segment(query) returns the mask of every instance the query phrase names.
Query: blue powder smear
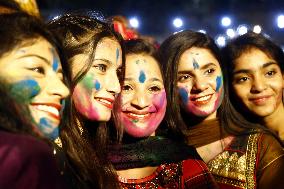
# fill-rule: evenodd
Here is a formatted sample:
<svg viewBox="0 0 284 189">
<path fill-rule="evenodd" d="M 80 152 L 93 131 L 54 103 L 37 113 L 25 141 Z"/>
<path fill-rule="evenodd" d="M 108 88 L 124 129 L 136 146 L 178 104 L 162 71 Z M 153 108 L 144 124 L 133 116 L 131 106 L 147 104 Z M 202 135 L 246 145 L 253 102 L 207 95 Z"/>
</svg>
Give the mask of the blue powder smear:
<svg viewBox="0 0 284 189">
<path fill-rule="evenodd" d="M 197 69 L 199 69 L 199 65 L 197 61 L 194 59 L 193 60 L 193 64 L 194 70 Z"/>
<path fill-rule="evenodd" d="M 216 80 L 217 86 L 216 87 L 216 91 L 219 91 L 220 88 L 222 83 L 222 77 L 221 76 L 217 76 Z"/>
<path fill-rule="evenodd" d="M 12 85 L 11 90 L 11 94 L 16 97 L 22 100 L 28 100 L 32 97 L 36 96 L 40 91 L 40 87 L 36 81 L 31 79 L 27 79 L 29 80 L 23 80 L 16 83 Z"/>
<path fill-rule="evenodd" d="M 96 79 L 95 84 L 95 89 L 98 90 L 99 90 L 101 86 L 100 85 L 100 84 Z"/>
<path fill-rule="evenodd" d="M 53 64 L 52 65 L 53 71 L 57 72 L 59 65 L 59 61 L 58 57 L 57 57 L 54 49 L 52 49 L 53 59 Z"/>
<path fill-rule="evenodd" d="M 139 80 L 140 83 L 144 83 L 146 79 L 146 75 L 145 75 L 144 71 L 140 71 Z"/>
<path fill-rule="evenodd" d="M 187 104 L 188 102 L 188 94 L 186 90 L 187 89 L 181 88 L 179 90 L 179 94 L 184 104 Z"/>
<path fill-rule="evenodd" d="M 41 118 L 40 120 L 39 127 L 40 131 L 44 134 L 43 135 L 52 140 L 55 140 L 59 135 L 59 128 L 57 127 L 53 129 L 51 133 L 46 131 L 50 129 L 52 128 L 53 128 L 53 127 L 50 122 L 49 122 L 47 118 Z"/>
<path fill-rule="evenodd" d="M 60 103 L 62 106 L 61 111 L 60 109 L 60 114 L 63 114 L 64 108 L 65 110 L 66 103 L 65 99 L 62 99 L 60 102 Z"/>
<path fill-rule="evenodd" d="M 119 57 L 119 49 L 117 47 L 116 52 L 116 61 L 118 61 Z"/>
</svg>

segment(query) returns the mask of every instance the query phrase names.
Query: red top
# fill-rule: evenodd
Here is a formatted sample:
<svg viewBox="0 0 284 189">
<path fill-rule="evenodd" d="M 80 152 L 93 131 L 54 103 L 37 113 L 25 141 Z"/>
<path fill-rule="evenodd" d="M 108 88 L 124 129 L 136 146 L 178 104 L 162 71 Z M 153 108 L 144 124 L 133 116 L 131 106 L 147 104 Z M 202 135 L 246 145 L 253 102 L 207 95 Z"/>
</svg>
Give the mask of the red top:
<svg viewBox="0 0 284 189">
<path fill-rule="evenodd" d="M 126 179 L 119 177 L 120 184 L 123 189 L 143 189 L 147 188 L 154 189 L 173 189 L 196 188 L 204 188 L 204 189 L 208 188 L 212 189 L 217 188 L 217 186 L 211 174 L 210 174 L 206 165 L 202 160 L 193 159 L 189 159 L 183 161 L 179 163 L 173 163 L 160 165 L 152 174 L 144 178 L 138 179 Z"/>
</svg>

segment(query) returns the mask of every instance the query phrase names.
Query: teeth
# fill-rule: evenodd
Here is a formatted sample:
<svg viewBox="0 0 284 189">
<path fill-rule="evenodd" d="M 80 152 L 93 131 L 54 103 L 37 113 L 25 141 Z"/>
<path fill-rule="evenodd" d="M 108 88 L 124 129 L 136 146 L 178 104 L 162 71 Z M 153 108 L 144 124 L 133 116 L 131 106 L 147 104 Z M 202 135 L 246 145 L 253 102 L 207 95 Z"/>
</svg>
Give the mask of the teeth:
<svg viewBox="0 0 284 189">
<path fill-rule="evenodd" d="M 96 99 L 99 101 L 103 102 L 103 103 L 111 105 L 112 103 L 106 100 L 102 99 Z"/>
<path fill-rule="evenodd" d="M 135 117 L 142 118 L 146 117 L 150 114 L 149 113 L 145 114 L 140 114 L 128 113 L 130 115 Z"/>
<path fill-rule="evenodd" d="M 35 107 L 39 110 L 49 112 L 57 116 L 59 116 L 59 112 L 58 109 L 55 108 L 55 107 L 44 105 L 38 105 Z"/>
<path fill-rule="evenodd" d="M 205 101 L 209 99 L 210 99 L 211 95 L 207 95 L 196 99 L 195 101 Z"/>
</svg>

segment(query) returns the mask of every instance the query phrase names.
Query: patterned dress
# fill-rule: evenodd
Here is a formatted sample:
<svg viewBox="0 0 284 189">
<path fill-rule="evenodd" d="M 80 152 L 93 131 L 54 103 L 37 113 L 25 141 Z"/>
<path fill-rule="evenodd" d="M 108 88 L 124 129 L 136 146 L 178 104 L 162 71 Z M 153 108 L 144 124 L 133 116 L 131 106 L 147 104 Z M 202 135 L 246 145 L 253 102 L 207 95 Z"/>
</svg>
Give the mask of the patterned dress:
<svg viewBox="0 0 284 189">
<path fill-rule="evenodd" d="M 152 174 L 144 178 L 138 179 L 126 179 L 119 177 L 120 184 L 123 189 L 181 189 L 188 188 L 193 189 L 198 188 L 211 189 L 218 188 L 211 174 L 210 174 L 206 165 L 203 161 L 194 159 L 189 159 L 183 161 L 179 163 L 172 163 L 160 165 Z"/>
<path fill-rule="evenodd" d="M 261 133 L 254 134 L 235 137 L 229 146 L 212 160 L 207 163 L 209 169 L 214 176 L 220 187 L 220 188 L 233 189 L 244 189 L 267 188 L 284 188 L 284 152 L 281 146 L 272 136 Z"/>
</svg>

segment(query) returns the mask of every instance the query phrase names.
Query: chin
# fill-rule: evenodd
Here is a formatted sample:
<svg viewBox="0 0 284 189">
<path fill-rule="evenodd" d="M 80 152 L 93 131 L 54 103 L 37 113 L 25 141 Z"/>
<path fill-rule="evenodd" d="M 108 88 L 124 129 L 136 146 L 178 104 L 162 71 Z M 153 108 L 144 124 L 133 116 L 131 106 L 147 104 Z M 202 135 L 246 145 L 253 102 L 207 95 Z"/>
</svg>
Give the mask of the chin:
<svg viewBox="0 0 284 189">
<path fill-rule="evenodd" d="M 98 118 L 92 121 L 106 122 L 110 120 L 111 116 L 111 114 L 107 115 L 99 115 L 99 118 Z"/>
</svg>

